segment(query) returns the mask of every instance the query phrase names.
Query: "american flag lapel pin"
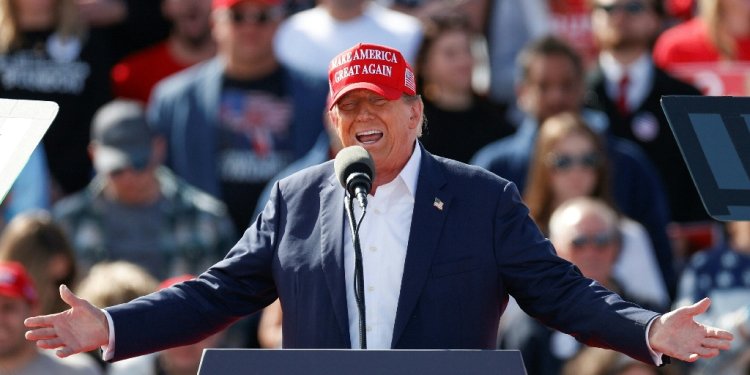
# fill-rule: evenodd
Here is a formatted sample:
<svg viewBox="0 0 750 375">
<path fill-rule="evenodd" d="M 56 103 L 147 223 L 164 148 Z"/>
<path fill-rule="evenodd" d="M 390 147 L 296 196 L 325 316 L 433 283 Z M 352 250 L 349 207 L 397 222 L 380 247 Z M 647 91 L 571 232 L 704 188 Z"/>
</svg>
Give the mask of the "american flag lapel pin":
<svg viewBox="0 0 750 375">
<path fill-rule="evenodd" d="M 440 199 L 436 197 L 434 200 L 433 205 L 436 208 L 440 211 L 442 211 L 444 206 L 444 202 L 440 200 Z"/>
</svg>

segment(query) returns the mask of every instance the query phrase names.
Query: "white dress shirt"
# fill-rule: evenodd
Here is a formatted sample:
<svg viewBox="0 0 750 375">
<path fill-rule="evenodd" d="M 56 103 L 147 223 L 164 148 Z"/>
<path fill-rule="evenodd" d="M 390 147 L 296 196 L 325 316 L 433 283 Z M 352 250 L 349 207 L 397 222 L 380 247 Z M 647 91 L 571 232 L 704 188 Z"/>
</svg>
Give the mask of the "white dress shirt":
<svg viewBox="0 0 750 375">
<path fill-rule="evenodd" d="M 375 195 L 368 195 L 367 211 L 360 228 L 359 232 L 363 263 L 367 349 L 390 349 L 398 304 L 409 236 L 421 155 L 420 147 L 416 146 L 411 157 L 399 175 L 390 182 L 377 188 Z M 352 348 L 360 348 L 359 339 L 359 313 L 354 292 L 354 250 L 347 219 L 344 242 L 344 263 L 350 340 Z M 355 200 L 355 220 L 359 220 L 362 211 Z"/>
<path fill-rule="evenodd" d="M 629 79 L 626 94 L 626 101 L 629 111 L 633 111 L 639 108 L 642 103 L 646 100 L 653 86 L 653 75 L 654 77 L 653 63 L 649 55 L 645 53 L 638 59 L 628 66 L 624 66 L 617 61 L 609 52 L 602 52 L 599 57 L 599 63 L 605 79 L 605 89 L 608 97 L 615 101 L 619 96 L 619 83 L 622 77 L 627 74 Z"/>
</svg>

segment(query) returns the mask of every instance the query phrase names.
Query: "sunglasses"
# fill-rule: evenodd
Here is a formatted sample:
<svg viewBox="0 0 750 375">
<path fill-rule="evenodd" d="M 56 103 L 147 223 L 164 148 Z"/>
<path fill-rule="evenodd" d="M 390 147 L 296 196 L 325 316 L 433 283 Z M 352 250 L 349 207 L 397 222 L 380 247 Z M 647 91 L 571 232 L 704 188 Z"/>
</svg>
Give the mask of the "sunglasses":
<svg viewBox="0 0 750 375">
<path fill-rule="evenodd" d="M 265 25 L 279 21 L 284 17 L 284 10 L 279 7 L 271 8 L 264 10 L 251 12 L 249 11 L 244 12 L 236 9 L 230 9 L 228 13 L 230 19 L 234 25 L 250 24 L 253 25 Z"/>
<path fill-rule="evenodd" d="M 591 152 L 579 156 L 563 154 L 554 154 L 549 157 L 548 162 L 549 166 L 558 171 L 566 171 L 571 169 L 576 165 L 589 169 L 593 169 L 599 166 L 600 160 L 599 155 L 595 152 Z"/>
<path fill-rule="evenodd" d="M 606 247 L 616 242 L 616 234 L 611 232 L 605 232 L 592 235 L 578 235 L 574 237 L 571 241 L 571 245 L 574 250 L 580 250 L 586 247 L 592 246 L 599 250 L 602 250 Z"/>
<path fill-rule="evenodd" d="M 646 6 L 643 2 L 635 1 L 630 1 L 630 2 L 618 4 L 617 3 L 607 4 L 596 4 L 596 9 L 600 9 L 605 11 L 606 13 L 611 14 L 617 11 L 623 11 L 628 14 L 633 15 L 640 14 L 646 10 Z"/>
</svg>

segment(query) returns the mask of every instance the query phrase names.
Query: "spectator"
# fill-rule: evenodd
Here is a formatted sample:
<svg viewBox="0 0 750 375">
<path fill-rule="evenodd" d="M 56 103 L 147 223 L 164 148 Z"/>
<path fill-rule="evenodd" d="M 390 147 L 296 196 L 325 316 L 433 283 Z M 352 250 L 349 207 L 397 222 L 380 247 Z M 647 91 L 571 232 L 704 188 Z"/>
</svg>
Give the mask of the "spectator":
<svg viewBox="0 0 750 375">
<path fill-rule="evenodd" d="M 117 63 L 112 70 L 111 75 L 114 93 L 117 97 L 133 99 L 147 103 L 153 86 L 160 80 L 183 69 L 214 56 L 216 50 L 214 41 L 211 35 L 210 22 L 211 0 L 162 0 L 161 12 L 171 21 L 172 28 L 168 38 L 143 50 L 139 50 Z"/>
<path fill-rule="evenodd" d="M 586 197 L 578 197 L 564 201 L 552 213 L 549 223 L 549 237 L 556 249 L 559 256 L 576 265 L 584 276 L 592 279 L 607 288 L 634 301 L 640 301 L 629 294 L 629 289 L 619 281 L 627 281 L 614 275 L 614 267 L 620 255 L 628 250 L 623 249 L 618 214 L 603 201 Z M 515 320 L 513 328 L 504 333 L 502 347 L 508 349 L 520 349 L 529 375 L 558 375 L 564 364 L 584 347 L 572 337 L 545 327 L 527 315 L 523 315 L 521 319 Z M 630 270 L 626 277 L 631 278 L 637 270 Z"/>
<path fill-rule="evenodd" d="M 50 100 L 59 104 L 60 111 L 42 140 L 56 193 L 55 197 L 70 194 L 84 187 L 92 176 L 91 164 L 86 149 L 89 136 L 88 125 L 96 109 L 110 98 L 108 71 L 112 63 L 109 45 L 94 33 L 89 33 L 76 11 L 75 0 L 32 1 L 7 0 L 0 2 L 0 97 L 19 99 Z"/>
<path fill-rule="evenodd" d="M 402 51 L 407 61 L 413 64 L 422 36 L 421 26 L 416 18 L 381 6 L 378 2 L 369 0 L 320 0 L 316 7 L 293 15 L 281 25 L 274 41 L 274 50 L 280 62 L 293 69 L 324 79 L 327 75 L 329 61 L 341 51 L 357 43 L 373 43 L 391 46 Z"/>
<path fill-rule="evenodd" d="M 472 162 L 516 183 L 522 192 L 527 184 L 527 174 L 537 133 L 537 127 L 549 117 L 562 112 L 580 113 L 588 125 L 598 133 L 604 133 L 604 144 L 613 169 L 611 180 L 612 192 L 616 206 L 623 214 L 643 224 L 647 230 L 656 253 L 660 269 L 672 297 L 676 282 L 673 266 L 671 246 L 666 233 L 666 227 L 669 220 L 669 211 L 663 188 L 654 168 L 637 145 L 606 133 L 607 121 L 606 115 L 600 112 L 582 108 L 585 90 L 583 64 L 578 54 L 564 42 L 554 37 L 545 37 L 529 45 L 518 59 L 523 73 L 518 87 L 519 105 L 527 115 L 517 133 L 486 146 L 475 155 Z"/>
<path fill-rule="evenodd" d="M 224 201 L 227 205 L 237 233 L 242 233 L 247 227 L 260 193 L 268 181 L 289 164 L 307 153 L 323 129 L 321 118 L 327 90 L 326 83 L 295 72 L 277 61 L 272 48 L 274 33 L 283 16 L 283 9 L 277 0 L 213 0 L 213 34 L 217 43 L 219 56 L 167 78 L 155 88 L 149 108 L 149 122 L 166 138 L 168 147 L 167 164 L 188 182 Z"/>
<path fill-rule="evenodd" d="M 683 63 L 700 62 L 741 61 L 750 61 L 750 4 L 744 1 L 728 0 L 701 0 L 699 4 L 699 15 L 685 23 L 679 24 L 665 31 L 658 39 L 654 48 L 654 60 L 657 65 L 666 70 L 671 70 Z"/>
<path fill-rule="evenodd" d="M 729 351 L 710 361 L 694 365 L 689 374 L 700 374 L 745 375 L 750 368 L 750 222 L 746 221 L 726 222 L 727 236 L 726 243 L 695 254 L 684 271 L 680 280 L 678 297 L 674 306 L 683 306 L 703 297 L 710 297 L 716 301 L 699 322 L 706 324 L 715 324 L 734 332 L 738 340 L 734 343 Z"/>
<path fill-rule="evenodd" d="M 146 122 L 143 107 L 135 101 L 116 100 L 105 105 L 97 112 L 92 125 L 91 153 L 98 174 L 85 190 L 57 203 L 53 213 L 73 241 L 79 263 L 83 270 L 87 270 L 96 263 L 107 260 L 128 260 L 145 268 L 156 277 L 166 277 L 191 272 L 200 272 L 223 257 L 236 238 L 224 204 L 187 184 L 162 165 L 164 146 L 162 138 L 153 136 Z"/>
<path fill-rule="evenodd" d="M 611 197 L 610 177 L 614 170 L 612 169 L 600 138 L 578 117 L 568 112 L 549 118 L 540 128 L 529 172 L 528 185 L 524 192 L 524 199 L 529 207 L 531 216 L 544 232 L 551 235 L 548 226 L 552 212 L 561 204 L 569 199 L 587 196 L 603 200 L 610 207 L 614 207 Z M 628 292 L 628 295 L 658 311 L 665 311 L 671 302 L 656 257 L 655 252 L 644 226 L 622 215 L 618 221 L 618 229 L 622 236 L 620 255 L 617 260 L 614 273 Z M 636 273 L 640 277 L 631 277 Z"/>
<path fill-rule="evenodd" d="M 474 66 L 474 60 L 471 50 L 473 35 L 469 28 L 468 20 L 463 15 L 435 15 L 425 23 L 425 36 L 418 53 L 416 67 L 418 86 L 422 88 L 422 96 L 425 104 L 424 113 L 428 121 L 428 128 L 420 139 L 426 149 L 435 154 L 467 163 L 482 146 L 512 133 L 515 129 L 505 121 L 504 113 L 483 97 L 479 96 L 472 88 L 472 74 Z"/>
<path fill-rule="evenodd" d="M 664 12 L 662 0 L 594 0 L 591 15 L 594 34 L 601 50 L 598 60 L 598 65 L 589 84 L 588 105 L 606 113 L 609 119 L 608 132 L 632 141 L 641 147 L 657 169 L 663 181 L 671 210 L 671 221 L 681 223 L 710 220 L 709 219 L 661 108 L 660 100 L 663 95 L 700 95 L 699 90 L 671 76 L 654 65 L 651 56 L 651 47 L 661 28 Z"/>
<path fill-rule="evenodd" d="M 74 253 L 67 238 L 61 228 L 55 223 L 47 212 L 38 211 L 24 213 L 17 216 L 10 222 L 0 237 L 0 261 L 13 261 L 21 263 L 28 272 L 34 282 L 38 296 L 38 310 L 48 314 L 59 312 L 65 310 L 65 304 L 57 298 L 59 286 L 63 284 L 74 286 L 77 281 L 77 266 Z"/>
<path fill-rule="evenodd" d="M 33 282 L 20 263 L 2 261 L 0 265 L 0 332 L 0 373 L 6 374 L 21 375 L 53 374 L 58 375 L 96 375 L 101 374 L 96 367 L 75 364 L 56 358 L 52 352 L 38 350 L 33 342 L 27 341 L 24 336 L 25 330 L 24 319 L 39 313 L 38 299 Z"/>
</svg>

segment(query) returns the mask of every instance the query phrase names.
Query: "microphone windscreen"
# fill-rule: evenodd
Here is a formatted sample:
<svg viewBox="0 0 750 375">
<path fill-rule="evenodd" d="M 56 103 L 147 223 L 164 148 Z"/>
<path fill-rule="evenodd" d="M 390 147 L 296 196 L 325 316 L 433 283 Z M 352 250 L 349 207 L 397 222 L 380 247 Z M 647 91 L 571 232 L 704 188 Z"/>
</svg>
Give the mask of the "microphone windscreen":
<svg viewBox="0 0 750 375">
<path fill-rule="evenodd" d="M 360 146 L 349 146 L 338 152 L 334 161 L 334 167 L 336 175 L 341 185 L 346 188 L 347 177 L 353 173 L 363 173 L 369 176 L 372 182 L 374 181 L 375 173 L 374 163 L 367 150 Z"/>
</svg>

